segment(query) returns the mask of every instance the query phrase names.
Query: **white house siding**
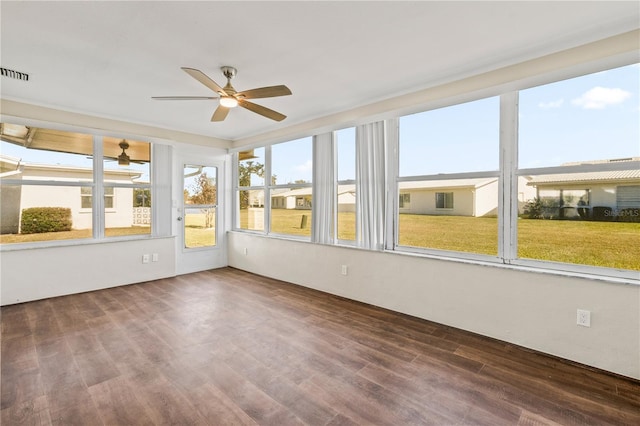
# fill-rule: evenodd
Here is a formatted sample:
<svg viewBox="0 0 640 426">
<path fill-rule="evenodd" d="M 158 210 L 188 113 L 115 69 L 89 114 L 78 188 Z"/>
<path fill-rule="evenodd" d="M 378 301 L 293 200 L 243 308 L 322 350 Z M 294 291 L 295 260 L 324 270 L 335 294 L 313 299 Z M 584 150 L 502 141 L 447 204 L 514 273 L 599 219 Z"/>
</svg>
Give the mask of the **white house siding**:
<svg viewBox="0 0 640 426">
<path fill-rule="evenodd" d="M 16 189 L 2 192 L 3 213 L 7 211 L 8 216 L 2 218 L 2 232 L 15 233 L 19 230 L 18 221 L 23 209 L 38 207 L 61 207 L 71 209 L 73 229 L 92 229 L 92 208 L 82 208 L 81 186 L 33 185 L 22 185 Z M 67 166 L 33 164 L 25 163 L 15 176 L 10 179 L 19 179 L 32 181 L 88 183 L 92 182 L 93 172 L 90 168 Z M 129 227 L 133 225 L 133 188 L 114 188 L 113 208 L 105 209 L 105 224 L 107 228 L 118 227 Z M 105 180 L 110 183 L 131 183 L 132 179 L 139 176 L 139 172 L 123 170 L 105 170 Z M 2 157 L 2 163 L 8 163 L 10 159 Z"/>
<path fill-rule="evenodd" d="M 346 192 L 338 195 L 338 212 L 355 212 L 355 192 Z"/>
<path fill-rule="evenodd" d="M 92 229 L 92 208 L 81 208 L 81 187 L 23 185 L 22 189 L 20 211 L 34 207 L 59 207 L 70 208 L 72 213 L 72 229 Z M 130 227 L 133 223 L 133 188 L 114 188 L 113 208 L 105 208 L 105 223 L 107 228 L 120 227 Z"/>
<path fill-rule="evenodd" d="M 400 191 L 401 194 L 410 193 L 410 203 L 405 203 L 405 207 L 400 209 L 400 213 L 411 214 L 438 215 L 472 216 L 474 212 L 473 207 L 473 188 L 440 188 L 436 190 L 414 189 L 405 189 Z M 453 209 L 440 209 L 436 208 L 436 192 L 453 192 Z"/>
<path fill-rule="evenodd" d="M 496 180 L 486 185 L 476 188 L 474 197 L 475 203 L 473 215 L 477 217 L 490 216 L 497 216 L 498 208 L 498 181 Z M 455 195 L 454 197 L 454 207 L 455 205 Z"/>
<path fill-rule="evenodd" d="M 92 226 L 92 220 L 91 209 L 87 209 L 84 213 L 81 208 L 81 188 L 77 187 L 57 186 L 59 187 L 44 186 L 26 185 L 22 187 L 20 208 L 20 212 L 27 208 L 46 207 L 57 207 L 70 208 L 72 216 L 72 229 L 90 229 Z"/>
</svg>

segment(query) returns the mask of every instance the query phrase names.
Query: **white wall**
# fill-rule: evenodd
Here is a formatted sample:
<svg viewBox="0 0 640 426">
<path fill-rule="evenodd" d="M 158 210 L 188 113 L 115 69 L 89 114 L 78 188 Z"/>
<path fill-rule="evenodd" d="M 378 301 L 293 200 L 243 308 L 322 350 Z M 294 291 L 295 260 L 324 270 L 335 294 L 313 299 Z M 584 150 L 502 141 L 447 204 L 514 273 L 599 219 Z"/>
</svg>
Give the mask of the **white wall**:
<svg viewBox="0 0 640 426">
<path fill-rule="evenodd" d="M 499 185 L 497 180 L 486 185 L 480 187 L 475 190 L 474 205 L 474 216 L 478 217 L 489 216 L 497 216 L 498 210 L 498 205 Z"/>
<path fill-rule="evenodd" d="M 410 194 L 410 203 L 404 205 L 406 206 L 400 209 L 400 213 L 416 214 L 439 215 L 474 216 L 474 189 L 471 187 L 463 188 L 441 188 L 434 190 L 404 189 L 399 192 Z M 436 192 L 453 193 L 453 209 L 442 209 L 436 208 Z"/>
<path fill-rule="evenodd" d="M 640 379 L 640 286 L 608 282 L 436 259 L 323 245 L 231 232 L 229 236 L 229 266 L 294 283 L 488 336 L 634 378 Z M 591 310 L 592 322 L 590 329 L 576 325 L 577 308 Z M 343 264 L 348 265 L 348 276 L 341 276 L 340 270 Z"/>
<path fill-rule="evenodd" d="M 88 291 L 175 276 L 175 237 L 151 239 L 51 247 L 45 248 L 3 251 L 0 260 L 0 304 L 4 305 Z M 143 254 L 158 253 L 158 262 L 142 263 Z"/>
</svg>

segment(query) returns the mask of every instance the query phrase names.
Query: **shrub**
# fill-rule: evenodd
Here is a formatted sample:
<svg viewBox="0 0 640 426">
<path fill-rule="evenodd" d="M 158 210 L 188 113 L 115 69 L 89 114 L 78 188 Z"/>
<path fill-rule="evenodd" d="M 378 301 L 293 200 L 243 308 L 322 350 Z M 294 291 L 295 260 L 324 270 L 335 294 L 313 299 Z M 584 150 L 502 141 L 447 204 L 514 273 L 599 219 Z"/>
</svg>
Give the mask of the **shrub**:
<svg viewBox="0 0 640 426">
<path fill-rule="evenodd" d="M 72 226 L 71 212 L 71 208 L 53 207 L 37 207 L 33 208 L 22 209 L 21 234 L 29 234 L 51 232 L 70 231 Z"/>
<path fill-rule="evenodd" d="M 640 208 L 626 208 L 619 211 L 617 215 L 618 222 L 627 222 L 640 223 Z"/>
</svg>

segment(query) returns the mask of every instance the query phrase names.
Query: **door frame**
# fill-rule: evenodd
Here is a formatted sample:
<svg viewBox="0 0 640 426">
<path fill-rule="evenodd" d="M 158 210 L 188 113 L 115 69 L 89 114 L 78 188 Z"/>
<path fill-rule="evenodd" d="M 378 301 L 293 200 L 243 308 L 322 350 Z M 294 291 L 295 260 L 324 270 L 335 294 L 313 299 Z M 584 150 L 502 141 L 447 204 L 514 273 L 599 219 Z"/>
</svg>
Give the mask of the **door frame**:
<svg viewBox="0 0 640 426">
<path fill-rule="evenodd" d="M 224 156 L 214 156 L 182 153 L 175 156 L 174 169 L 174 185 L 172 208 L 173 232 L 175 236 L 176 254 L 176 274 L 179 275 L 227 266 L 227 249 L 224 234 L 226 215 L 225 180 L 226 176 Z M 185 209 L 183 193 L 184 183 L 184 165 L 203 165 L 217 168 L 217 186 L 216 223 L 215 227 L 216 237 L 216 245 L 212 247 L 186 248 L 184 230 L 184 213 Z"/>
</svg>

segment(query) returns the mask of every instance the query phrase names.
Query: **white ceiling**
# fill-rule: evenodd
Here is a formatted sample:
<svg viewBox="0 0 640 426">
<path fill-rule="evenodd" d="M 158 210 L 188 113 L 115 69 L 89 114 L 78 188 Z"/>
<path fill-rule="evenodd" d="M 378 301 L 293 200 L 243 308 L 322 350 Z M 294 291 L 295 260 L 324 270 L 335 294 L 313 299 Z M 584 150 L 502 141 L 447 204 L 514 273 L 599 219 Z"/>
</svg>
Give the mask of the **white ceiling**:
<svg viewBox="0 0 640 426">
<path fill-rule="evenodd" d="M 323 2 L 1 2 L 1 66 L 30 74 L 28 82 L 1 77 L 1 98 L 97 116 L 230 140 L 237 140 L 284 128 L 461 77 L 487 71 L 638 28 L 640 3 L 635 1 L 471 2 Z M 286 83 L 294 95 L 255 101 L 289 116 L 279 123 L 240 108 L 231 111 L 224 123 L 209 122 L 218 101 L 153 101 L 152 96 L 179 95 L 209 96 L 213 93 L 181 70 L 180 66 L 200 69 L 222 86 L 226 82 L 219 68 L 227 64 L 239 69 L 233 83 L 237 91 Z"/>
</svg>

